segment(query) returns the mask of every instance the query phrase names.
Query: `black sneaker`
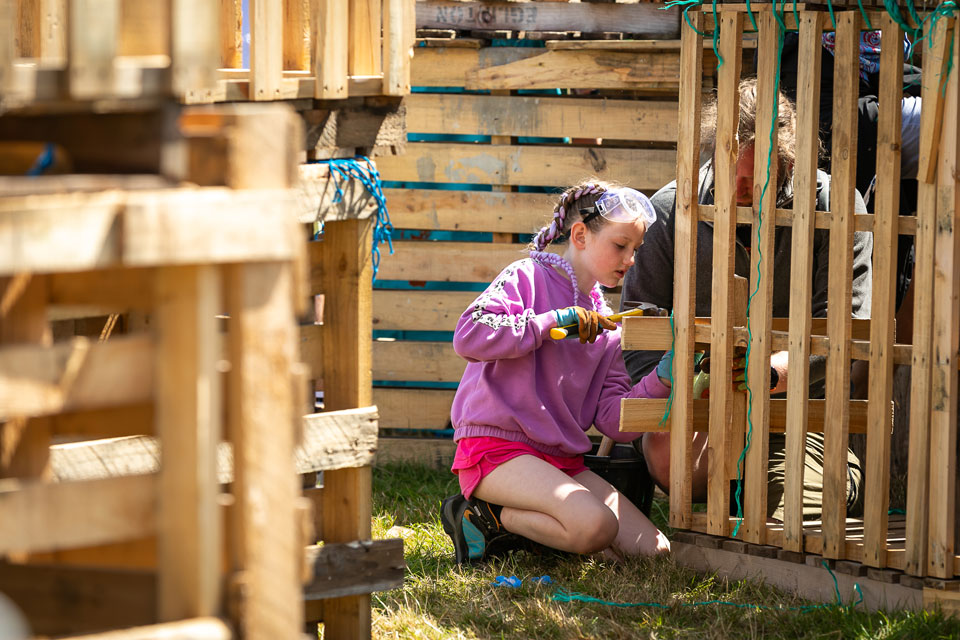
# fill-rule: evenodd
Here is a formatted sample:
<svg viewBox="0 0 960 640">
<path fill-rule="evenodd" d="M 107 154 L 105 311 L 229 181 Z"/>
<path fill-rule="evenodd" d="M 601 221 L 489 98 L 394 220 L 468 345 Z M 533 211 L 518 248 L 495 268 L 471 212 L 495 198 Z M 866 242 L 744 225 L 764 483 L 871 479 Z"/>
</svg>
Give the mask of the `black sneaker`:
<svg viewBox="0 0 960 640">
<path fill-rule="evenodd" d="M 461 493 L 445 498 L 441 507 L 441 520 L 444 530 L 453 542 L 457 563 L 477 562 L 493 556 L 501 555 L 513 549 L 524 548 L 525 538 L 506 531 L 500 522 L 499 515 L 502 507 L 477 499 L 466 500 Z"/>
</svg>

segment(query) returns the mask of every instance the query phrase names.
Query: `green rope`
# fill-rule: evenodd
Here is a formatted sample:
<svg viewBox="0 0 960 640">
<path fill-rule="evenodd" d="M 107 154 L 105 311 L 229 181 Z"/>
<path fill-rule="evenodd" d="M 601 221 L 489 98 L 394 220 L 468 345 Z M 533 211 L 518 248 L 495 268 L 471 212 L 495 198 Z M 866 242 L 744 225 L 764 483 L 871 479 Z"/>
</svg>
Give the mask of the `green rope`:
<svg viewBox="0 0 960 640">
<path fill-rule="evenodd" d="M 663 427 L 668 420 L 671 412 L 674 395 L 674 388 L 672 372 L 672 368 L 671 366 L 670 381 L 670 392 L 667 399 L 665 412 L 658 424 Z M 674 353 L 675 339 L 675 335 L 673 319 L 673 311 L 672 309 L 669 317 L 671 332 L 671 353 Z"/>
<path fill-rule="evenodd" d="M 712 36 L 713 45 L 713 49 L 718 61 L 716 68 L 719 72 L 719 68 L 723 65 L 724 61 L 718 50 L 719 25 L 717 9 L 717 0 L 712 0 L 714 23 L 713 38 Z"/>
<path fill-rule="evenodd" d="M 751 9 L 751 4 L 750 0 L 746 0 L 746 10 L 754 31 L 759 31 L 759 28 L 753 14 L 753 12 Z"/>
<path fill-rule="evenodd" d="M 868 30 L 873 30 L 871 23 L 867 14 L 862 4 L 862 0 L 857 0 L 859 8 L 861 14 L 864 19 L 864 24 Z"/>
<path fill-rule="evenodd" d="M 558 586 L 551 596 L 552 600 L 559 602 L 580 602 L 622 608 L 642 608 L 671 609 L 675 607 L 697 607 L 715 605 L 744 609 L 810 612 L 819 610 L 839 608 L 849 610 L 854 608 L 863 602 L 863 594 L 859 584 L 854 582 L 854 588 L 859 597 L 856 601 L 849 605 L 843 605 L 836 576 L 824 560 L 823 565 L 830 574 L 834 583 L 836 603 L 829 603 L 788 607 L 778 607 L 760 604 L 740 603 L 716 599 L 707 601 L 681 602 L 671 605 L 654 602 L 616 602 L 593 597 L 577 592 L 572 592 Z"/>
<path fill-rule="evenodd" d="M 705 33 L 698 30 L 691 22 L 687 13 L 690 9 L 701 6 L 701 0 L 671 0 L 659 9 L 663 10 L 667 10 L 675 7 L 682 6 L 684 7 L 682 14 L 687 25 L 696 33 L 702 37 L 706 37 Z"/>
<path fill-rule="evenodd" d="M 835 31 L 837 25 L 833 7 L 832 0 L 827 0 L 827 5 L 830 17 L 831 17 L 832 25 Z"/>
</svg>

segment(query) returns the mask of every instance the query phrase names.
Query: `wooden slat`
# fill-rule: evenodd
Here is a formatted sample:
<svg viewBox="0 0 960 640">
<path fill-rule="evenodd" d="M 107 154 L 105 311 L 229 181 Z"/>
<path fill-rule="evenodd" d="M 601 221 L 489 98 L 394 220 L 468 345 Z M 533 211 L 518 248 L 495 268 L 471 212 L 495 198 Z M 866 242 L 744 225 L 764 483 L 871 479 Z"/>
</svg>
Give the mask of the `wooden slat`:
<svg viewBox="0 0 960 640">
<path fill-rule="evenodd" d="M 619 182 L 640 190 L 655 190 L 672 179 L 675 151 L 654 149 L 619 149 L 540 146 L 485 145 L 447 143 L 418 143 L 407 143 L 405 155 L 378 157 L 378 166 L 383 180 L 424 182 L 554 186 L 572 184 L 587 176 Z"/>
<path fill-rule="evenodd" d="M 297 435 L 292 369 L 296 344 L 293 308 L 293 279 L 290 264 L 243 264 L 229 267 L 225 283 L 228 299 L 231 372 L 228 379 L 229 438 L 234 448 L 233 506 L 227 531 L 232 571 L 243 572 L 243 590 L 237 594 L 237 631 L 246 637 L 294 637 L 302 631 L 303 608 L 298 586 L 301 562 L 294 552 L 302 543 L 296 525 L 299 484 L 291 464 Z"/>
<path fill-rule="evenodd" d="M 942 108 L 934 105 L 944 99 L 940 91 L 942 72 L 950 39 L 947 35 L 947 23 L 941 19 L 934 26 L 930 36 L 934 45 L 925 51 L 925 67 L 930 70 L 923 75 L 922 91 L 923 109 L 921 115 L 920 151 L 921 169 L 918 174 L 917 226 L 913 285 L 914 290 L 913 343 L 911 371 L 910 421 L 907 497 L 907 507 L 913 515 L 907 520 L 906 537 L 906 573 L 917 576 L 925 574 L 927 565 L 929 490 L 931 383 L 933 307 L 933 272 L 937 198 L 936 162 L 931 162 L 931 147 L 939 147 L 939 136 L 934 133 L 940 126 L 938 115 L 942 115 Z M 932 169 L 932 174 L 926 170 L 925 164 Z"/>
<path fill-rule="evenodd" d="M 40 346 L 13 346 L 0 349 L 0 420 L 18 416 L 39 416 L 70 410 L 91 409 L 118 404 L 129 404 L 147 401 L 152 395 L 153 372 L 150 364 L 154 355 L 152 340 L 146 336 L 115 337 L 102 345 L 85 338 L 76 338 L 49 348 Z"/>
<path fill-rule="evenodd" d="M 53 306 L 91 305 L 125 311 L 134 309 L 150 310 L 153 300 L 153 271 L 149 269 L 104 269 L 102 270 L 67 273 L 54 273 L 49 276 L 49 303 Z"/>
<path fill-rule="evenodd" d="M 101 438 L 111 438 L 135 435 L 148 435 L 153 433 L 153 406 L 149 403 L 144 403 L 96 410 L 60 413 L 52 417 L 51 433 L 55 436 L 63 436 L 80 437 L 88 439 Z"/>
<path fill-rule="evenodd" d="M 693 29 L 684 29 L 682 33 L 678 145 L 676 170 L 677 192 L 675 234 L 674 289 L 675 355 L 673 361 L 674 399 L 672 407 L 674 424 L 670 437 L 670 527 L 689 528 L 692 520 L 692 475 L 691 444 L 693 417 L 692 389 L 697 245 L 700 123 L 703 58 L 702 14 L 698 12 L 691 16 Z"/>
<path fill-rule="evenodd" d="M 357 180 L 342 181 L 338 183 L 334 176 L 330 175 L 329 166 L 325 164 L 313 163 L 299 165 L 299 176 L 297 205 L 298 220 L 303 224 L 355 218 L 367 218 L 376 213 L 377 205 L 375 197 Z M 389 201 L 390 212 L 392 217 L 394 203 Z"/>
<path fill-rule="evenodd" d="M 466 362 L 456 356 L 451 344 L 447 342 L 383 341 L 375 341 L 373 345 L 373 378 L 379 380 L 449 382 L 460 382 Z"/>
<path fill-rule="evenodd" d="M 58 549 L 138 538 L 154 533 L 156 525 L 157 476 L 146 475 L 59 484 L 6 480 L 0 486 L 0 552 L 7 553 L 22 551 L 52 551 Z"/>
<path fill-rule="evenodd" d="M 928 575 L 944 578 L 953 577 L 956 521 L 957 433 L 957 362 L 960 339 L 957 329 L 960 324 L 960 237 L 956 225 L 960 194 L 957 183 L 960 129 L 957 125 L 960 84 L 955 73 L 951 73 L 947 83 L 937 171 L 937 223 L 934 240 L 934 298 L 933 325 L 931 341 L 933 357 L 931 378 L 929 524 Z M 954 69 L 960 64 L 960 46 L 955 28 L 951 55 Z"/>
<path fill-rule="evenodd" d="M 242 64 L 242 52 L 243 48 L 242 33 L 242 0 L 219 0 L 219 43 L 220 67 L 229 68 L 240 68 Z"/>
<path fill-rule="evenodd" d="M 282 42 L 283 52 L 282 70 L 310 70 L 311 51 L 310 46 L 310 0 L 283 0 L 282 4 L 283 12 L 282 18 L 283 32 Z"/>
<path fill-rule="evenodd" d="M 726 535 L 729 521 L 729 485 L 723 460 L 729 445 L 729 422 L 733 414 L 733 398 L 731 364 L 734 354 L 731 328 L 734 324 L 735 307 L 733 290 L 736 219 L 734 208 L 736 204 L 736 168 L 738 156 L 739 91 L 743 13 L 727 11 L 722 18 L 720 33 L 720 55 L 725 61 L 718 71 L 718 86 L 714 185 L 716 213 L 713 232 L 713 244 L 711 350 L 711 377 L 709 446 L 708 451 L 707 530 L 714 535 Z"/>
<path fill-rule="evenodd" d="M 412 48 L 415 39 L 414 10 L 414 0 L 384 0 L 382 20 L 383 24 L 382 55 L 383 77 L 383 90 L 386 95 L 405 95 L 410 93 L 411 64 Z"/>
<path fill-rule="evenodd" d="M 14 38 L 6 37 L 0 40 L 0 92 L 6 95 L 13 82 L 13 61 L 19 52 L 16 50 Z M 17 13 L 14 2 L 10 0 L 3 0 L 0 4 L 0 32 L 9 34 L 18 32 Z"/>
<path fill-rule="evenodd" d="M 871 341 L 869 378 L 870 418 L 867 436 L 867 458 L 870 462 L 864 470 L 864 514 L 865 530 L 862 563 L 874 567 L 885 567 L 889 496 L 891 441 L 887 409 L 893 395 L 893 367 L 892 352 L 896 304 L 899 193 L 901 154 L 901 109 L 881 109 L 878 120 L 876 174 L 885 178 L 877 181 L 874 230 Z M 903 47 L 884 47 L 881 54 L 880 67 L 880 101 L 884 104 L 900 104 L 902 97 L 903 69 Z M 882 38 L 889 42 L 902 42 L 903 32 L 890 16 L 880 22 Z"/>
<path fill-rule="evenodd" d="M 948 79 L 946 71 L 949 59 L 947 46 L 953 40 L 952 36 L 953 18 L 937 20 L 931 27 L 930 37 L 926 40 L 929 44 L 924 51 L 924 73 L 922 77 L 923 104 L 926 105 L 923 113 L 933 112 L 928 118 L 929 126 L 925 127 L 921 126 L 918 163 L 918 180 L 927 184 L 935 182 L 945 99 L 945 85 Z"/>
<path fill-rule="evenodd" d="M 544 50 L 531 48 L 501 48 L 469 49 L 457 47 L 444 47 L 434 48 L 416 47 L 411 65 L 411 83 L 415 86 L 436 87 L 465 86 L 467 75 L 475 70 L 497 65 L 501 65 L 541 54 Z"/>
<path fill-rule="evenodd" d="M 418 93 L 406 97 L 408 131 L 421 133 L 561 137 L 573 135 L 580 137 L 663 142 L 677 142 L 677 103 L 669 101 L 648 101 L 638 102 L 633 100 L 560 98 L 521 96 L 494 96 L 459 94 L 432 94 Z"/>
<path fill-rule="evenodd" d="M 156 360 L 156 430 L 167 452 L 160 470 L 158 516 L 158 612 L 161 621 L 172 621 L 190 617 L 215 615 L 220 609 L 222 567 L 220 563 L 223 525 L 218 503 L 217 446 L 222 438 L 221 377 L 216 365 L 218 359 L 216 314 L 222 309 L 220 274 L 215 266 L 166 268 L 158 270 L 156 288 L 158 302 L 155 314 L 157 339 Z"/>
<path fill-rule="evenodd" d="M 556 196 L 544 194 L 458 191 L 421 189 L 383 189 L 389 206 L 391 221 L 396 228 L 469 231 L 504 233 L 533 233 L 547 222 Z"/>
<path fill-rule="evenodd" d="M 394 428 L 405 429 L 450 429 L 450 410 L 455 392 L 451 390 L 374 387 L 373 398 L 380 414 L 380 427 L 384 429 Z"/>
<path fill-rule="evenodd" d="M 837 15 L 836 58 L 834 91 L 831 208 L 834 215 L 833 225 L 830 232 L 828 302 L 829 309 L 828 332 L 832 338 L 826 373 L 826 397 L 830 419 L 825 428 L 823 490 L 824 545 L 823 556 L 830 558 L 842 557 L 844 535 L 843 524 L 846 513 L 850 354 L 848 338 L 850 334 L 852 277 L 854 196 L 856 169 L 858 71 L 859 15 L 854 12 Z"/>
<path fill-rule="evenodd" d="M 380 465 L 391 462 L 412 462 L 425 465 L 438 470 L 449 471 L 452 464 L 456 448 L 455 443 L 449 439 L 387 438 L 380 438 L 376 464 Z"/>
<path fill-rule="evenodd" d="M 373 330 L 444 331 L 453 331 L 461 315 L 476 298 L 479 292 L 436 291 L 378 290 L 373 293 Z"/>
<path fill-rule="evenodd" d="M 276 1 L 262 0 L 249 0 L 250 41 L 250 89 L 249 100 L 274 100 L 280 98 L 283 67 L 283 15 L 281 3 Z"/>
<path fill-rule="evenodd" d="M 79 100 L 108 96 L 112 93 L 114 81 L 114 63 L 119 32 L 120 5 L 119 0 L 74 0 L 69 3 L 68 30 L 68 56 L 70 96 Z"/>
<path fill-rule="evenodd" d="M 810 347 L 807 337 L 811 334 L 812 324 L 810 313 L 797 313 L 796 309 L 810 310 L 812 296 L 812 280 L 817 162 L 819 147 L 819 73 L 822 55 L 821 34 L 823 19 L 821 12 L 806 12 L 801 16 L 799 60 L 803 61 L 799 68 L 797 87 L 797 164 L 795 172 L 794 222 L 792 231 L 791 274 L 805 274 L 793 277 L 790 295 L 790 308 L 795 310 L 789 325 L 789 346 L 788 363 L 787 400 L 788 404 L 784 488 L 784 549 L 801 552 L 803 543 L 802 498 L 806 432 L 808 428 L 809 366 Z"/>
<path fill-rule="evenodd" d="M 767 512 L 767 483 L 766 472 L 768 468 L 770 407 L 768 379 L 770 366 L 772 314 L 774 223 L 778 186 L 778 137 L 774 110 L 778 103 L 775 66 L 777 57 L 768 53 L 775 50 L 781 34 L 772 14 L 761 14 L 758 46 L 757 105 L 754 151 L 753 203 L 758 215 L 751 229 L 754 246 L 750 252 L 750 307 L 749 326 L 751 337 L 746 376 L 749 387 L 747 398 L 750 405 L 750 443 L 745 462 L 746 496 L 744 507 L 744 540 L 763 545 Z"/>
<path fill-rule="evenodd" d="M 463 30 L 480 29 L 532 31 L 573 31 L 594 32 L 613 31 L 648 35 L 665 39 L 678 36 L 679 31 L 679 14 L 676 10 L 662 11 L 659 6 L 647 3 L 633 4 L 551 4 L 521 5 L 487 1 L 463 2 L 447 0 L 428 0 L 416 2 L 416 28 L 430 28 Z"/>
<path fill-rule="evenodd" d="M 343 409 L 371 405 L 371 330 L 372 264 L 369 249 L 373 225 L 370 220 L 351 220 L 327 224 L 324 235 L 324 290 L 326 305 L 324 321 L 325 347 L 323 357 L 324 403 L 327 409 Z M 334 543 L 371 539 L 371 472 L 369 467 L 335 470 L 324 474 L 324 494 L 318 533 L 325 542 Z M 371 632 L 370 595 L 355 595 L 324 601 L 324 633 L 334 637 L 368 637 Z"/>
<path fill-rule="evenodd" d="M 405 565 L 403 553 L 403 541 L 398 538 L 373 541 L 354 541 L 346 543 L 326 543 L 322 547 L 310 546 L 306 549 L 307 560 L 312 571 L 311 580 L 304 587 L 304 598 L 310 600 L 365 594 L 402 587 Z"/>
<path fill-rule="evenodd" d="M 222 41 L 219 18 L 230 18 L 215 1 L 208 0 L 204 2 L 183 3 L 178 1 L 169 3 L 171 15 L 170 44 L 172 87 L 175 94 L 191 99 L 195 96 L 206 99 L 216 83 L 215 71 L 223 53 L 221 49 Z"/>
<path fill-rule="evenodd" d="M 73 640 L 154 640 L 161 637 L 167 640 L 230 640 L 234 637 L 231 629 L 224 621 L 213 617 L 181 620 L 153 625 L 143 626 L 80 636 L 72 636 Z"/>
<path fill-rule="evenodd" d="M 119 56 L 169 55 L 170 35 L 169 31 L 171 23 L 168 3 L 145 3 L 134 0 L 121 0 L 120 21 L 120 32 L 117 52 Z M 56 19 L 55 15 L 50 17 Z"/>
<path fill-rule="evenodd" d="M 380 57 L 381 51 L 380 39 L 381 29 L 381 11 L 380 6 L 381 0 L 348 0 L 350 31 L 340 35 L 349 41 L 348 67 L 350 76 L 366 76 L 379 75 L 381 71 Z"/>
<path fill-rule="evenodd" d="M 856 213 L 854 217 L 855 231 L 873 232 L 874 215 L 867 213 Z M 794 226 L 794 213 L 792 209 L 776 209 L 775 226 Z M 832 223 L 832 213 L 828 211 L 815 211 L 814 216 L 814 225 L 816 229 L 829 229 Z M 900 216 L 900 235 L 914 235 L 916 226 L 916 216 Z M 737 207 L 737 218 L 738 224 L 750 224 L 752 220 L 751 208 L 746 207 Z M 701 219 L 712 222 L 714 214 L 714 206 L 704 204 L 701 208 Z"/>
<path fill-rule="evenodd" d="M 503 268 L 515 261 L 527 257 L 526 245 L 515 244 L 465 243 L 444 242 L 394 241 L 395 253 L 381 263 L 378 280 L 416 280 L 475 282 L 491 282 Z"/>
</svg>

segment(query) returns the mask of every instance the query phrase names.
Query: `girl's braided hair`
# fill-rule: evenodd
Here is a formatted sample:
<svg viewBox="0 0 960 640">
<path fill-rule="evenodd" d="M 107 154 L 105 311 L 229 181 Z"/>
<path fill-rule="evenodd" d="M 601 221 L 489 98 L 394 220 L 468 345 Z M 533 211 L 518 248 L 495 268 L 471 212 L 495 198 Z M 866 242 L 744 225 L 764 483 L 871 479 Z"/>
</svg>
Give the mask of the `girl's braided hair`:
<svg viewBox="0 0 960 640">
<path fill-rule="evenodd" d="M 580 209 L 594 205 L 602 194 L 618 186 L 610 182 L 591 179 L 567 188 L 559 197 L 554 209 L 552 221 L 536 233 L 531 243 L 531 258 L 546 264 L 551 264 L 561 268 L 567 273 L 573 286 L 574 306 L 579 303 L 579 290 L 576 276 L 572 266 L 562 256 L 543 251 L 548 245 L 567 234 L 574 222 L 581 220 Z M 590 293 L 594 310 L 611 313 L 603 297 L 599 284 L 596 284 Z M 596 232 L 605 222 L 601 215 L 587 223 L 588 228 Z"/>
</svg>

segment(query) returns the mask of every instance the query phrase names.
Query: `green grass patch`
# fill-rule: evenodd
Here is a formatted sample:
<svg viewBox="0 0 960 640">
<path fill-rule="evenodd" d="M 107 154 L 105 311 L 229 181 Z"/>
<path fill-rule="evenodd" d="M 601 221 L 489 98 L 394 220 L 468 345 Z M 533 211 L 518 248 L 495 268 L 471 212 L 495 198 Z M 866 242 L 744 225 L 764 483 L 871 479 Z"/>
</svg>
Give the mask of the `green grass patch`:
<svg viewBox="0 0 960 640">
<path fill-rule="evenodd" d="M 632 559 L 619 565 L 587 557 L 564 554 L 538 555 L 523 551 L 482 564 L 459 567 L 454 563 L 453 548 L 438 519 L 441 499 L 459 490 L 453 474 L 414 464 L 388 464 L 374 468 L 373 495 L 373 529 L 375 538 L 403 537 L 407 571 L 403 588 L 372 594 L 374 638 L 505 638 L 528 639 L 611 638 L 798 639 L 923 639 L 960 638 L 960 623 L 937 612 L 868 612 L 847 607 L 823 607 L 805 611 L 800 608 L 819 605 L 752 581 L 729 581 L 714 575 L 699 575 L 676 564 L 671 557 Z M 658 606 L 624 607 L 582 601 L 562 602 L 554 599 L 558 587 L 605 601 L 619 603 L 650 603 Z M 523 578 L 520 588 L 496 587 L 493 583 L 499 575 Z M 668 510 L 665 503 L 656 503 L 651 513 L 661 526 Z M 533 583 L 529 578 L 548 575 L 554 581 L 550 586 Z M 852 602 L 855 594 L 844 594 L 844 602 Z M 732 603 L 690 606 L 710 601 Z"/>
</svg>

